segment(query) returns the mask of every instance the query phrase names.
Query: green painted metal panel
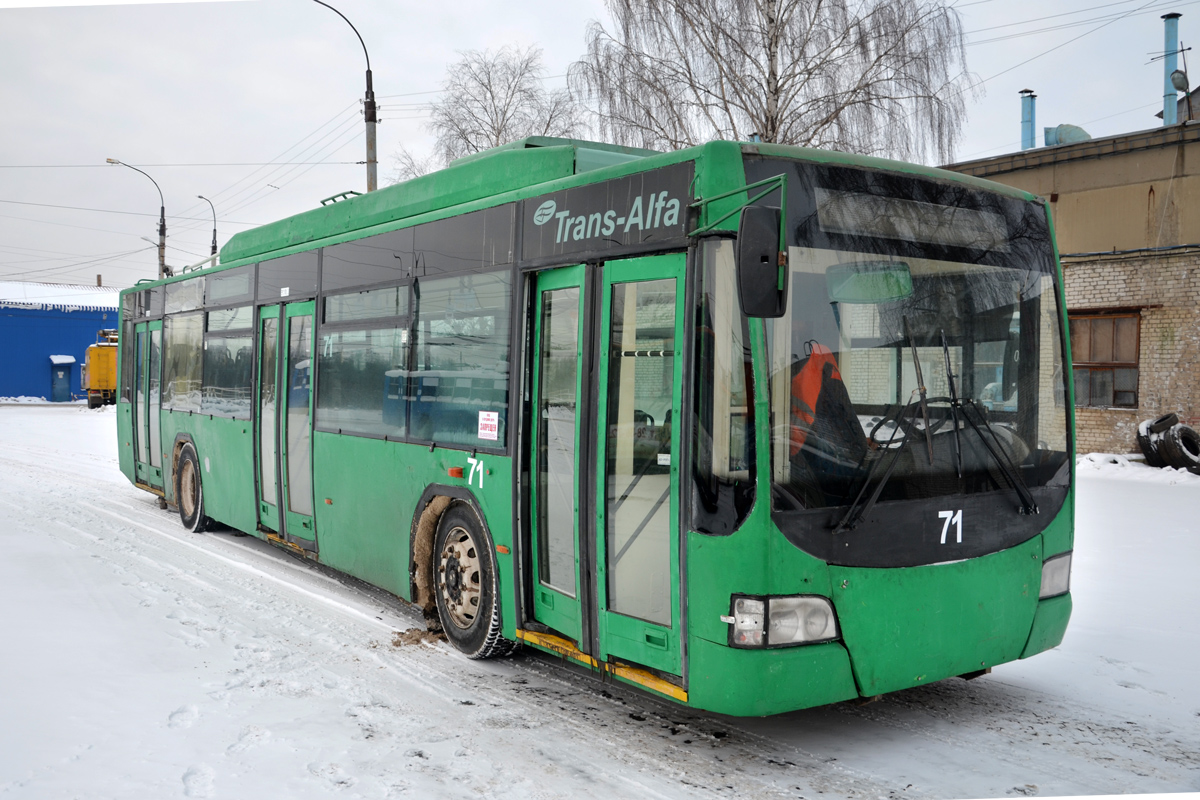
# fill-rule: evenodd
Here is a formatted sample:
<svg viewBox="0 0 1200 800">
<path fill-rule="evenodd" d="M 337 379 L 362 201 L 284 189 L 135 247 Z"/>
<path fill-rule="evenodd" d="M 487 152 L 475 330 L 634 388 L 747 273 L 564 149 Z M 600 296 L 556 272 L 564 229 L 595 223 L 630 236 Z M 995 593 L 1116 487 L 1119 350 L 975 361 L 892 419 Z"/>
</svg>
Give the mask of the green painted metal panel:
<svg viewBox="0 0 1200 800">
<path fill-rule="evenodd" d="M 1025 658 L 1058 646 L 1062 641 L 1073 607 L 1072 599 L 1069 593 L 1064 595 L 1040 601 L 1028 641 L 1020 657 Z"/>
<path fill-rule="evenodd" d="M 426 446 L 315 431 L 314 436 L 314 486 L 322 562 L 411 601 L 409 553 L 411 528 L 419 499 L 430 484 L 467 488 L 474 495 L 496 545 L 512 548 L 511 523 L 511 460 L 502 456 L 480 455 L 484 473 L 472 473 L 468 451 L 438 448 L 431 454 Z M 497 554 L 495 559 L 500 571 L 499 595 L 503 603 L 507 635 L 514 639 L 511 554 Z M 464 478 L 452 478 L 448 474 L 451 467 L 463 467 Z"/>
<path fill-rule="evenodd" d="M 116 404 L 118 459 L 119 469 L 129 481 L 134 482 L 134 471 L 135 467 L 132 436 L 133 432 L 133 403 L 118 400 Z"/>
<path fill-rule="evenodd" d="M 200 463 L 206 515 L 222 523 L 243 531 L 253 531 L 256 527 L 253 464 L 253 430 L 251 421 L 195 414 L 190 416 L 186 427 L 193 437 Z"/>
<path fill-rule="evenodd" d="M 713 712 L 741 716 L 765 716 L 847 700 L 858 696 L 848 656 L 844 647 L 838 642 L 824 644 L 765 650 L 747 650 L 728 648 L 694 636 L 689 639 L 689 668 L 688 705 Z"/>
<path fill-rule="evenodd" d="M 689 634 L 724 645 L 728 642 L 729 626 L 719 618 L 731 614 L 731 595 L 736 594 L 769 595 L 816 594 L 830 596 L 830 583 L 828 565 L 796 548 L 768 521 L 765 525 L 747 524 L 730 536 L 713 536 L 691 532 L 688 537 L 687 568 Z"/>
<path fill-rule="evenodd" d="M 995 554 L 959 562 L 898 569 L 830 567 L 835 605 L 844 642 L 849 651 L 861 694 L 871 696 L 919 685 L 1017 659 L 1025 647 L 1036 610 L 1041 577 L 1041 537 L 1036 537 L 1021 545 Z"/>
<path fill-rule="evenodd" d="M 1073 549 L 1074 520 L 1074 505 L 1075 493 L 1072 485 L 1060 510 L 1048 524 L 1042 533 L 1043 549 L 1043 557 L 1048 558 Z M 1072 469 L 1074 460 L 1072 457 Z"/>
</svg>

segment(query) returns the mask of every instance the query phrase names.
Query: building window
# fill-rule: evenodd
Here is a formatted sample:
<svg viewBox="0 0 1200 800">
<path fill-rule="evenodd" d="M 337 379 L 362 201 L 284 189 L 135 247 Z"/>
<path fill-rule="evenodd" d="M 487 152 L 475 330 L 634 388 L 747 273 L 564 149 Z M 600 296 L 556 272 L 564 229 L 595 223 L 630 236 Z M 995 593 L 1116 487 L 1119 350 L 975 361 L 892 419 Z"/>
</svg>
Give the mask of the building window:
<svg viewBox="0 0 1200 800">
<path fill-rule="evenodd" d="M 1075 405 L 1082 407 L 1098 407 L 1137 408 L 1138 402 L 1139 315 L 1135 314 L 1114 314 L 1110 315 L 1069 315 L 1072 358 L 1073 362 Z"/>
</svg>

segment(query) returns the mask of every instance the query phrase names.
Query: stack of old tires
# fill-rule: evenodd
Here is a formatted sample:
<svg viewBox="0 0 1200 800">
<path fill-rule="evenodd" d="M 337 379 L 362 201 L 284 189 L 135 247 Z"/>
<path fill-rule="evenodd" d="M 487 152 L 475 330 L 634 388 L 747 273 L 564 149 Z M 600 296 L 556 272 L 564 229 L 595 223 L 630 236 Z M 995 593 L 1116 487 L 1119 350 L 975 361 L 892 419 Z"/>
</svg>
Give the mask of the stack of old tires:
<svg viewBox="0 0 1200 800">
<path fill-rule="evenodd" d="M 1177 414 L 1169 413 L 1157 418 L 1143 421 L 1138 427 L 1137 440 L 1148 465 L 1156 467 L 1170 467 L 1187 470 L 1200 476 L 1200 433 L 1190 427 L 1179 422 Z"/>
</svg>

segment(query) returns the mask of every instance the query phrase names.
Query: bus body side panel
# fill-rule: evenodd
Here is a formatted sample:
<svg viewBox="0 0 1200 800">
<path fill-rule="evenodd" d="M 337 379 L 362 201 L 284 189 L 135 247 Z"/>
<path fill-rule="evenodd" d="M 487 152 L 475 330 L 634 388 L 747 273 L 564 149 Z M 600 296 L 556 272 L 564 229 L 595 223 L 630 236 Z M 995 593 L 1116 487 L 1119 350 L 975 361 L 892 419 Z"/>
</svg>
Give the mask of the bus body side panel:
<svg viewBox="0 0 1200 800">
<path fill-rule="evenodd" d="M 135 482 L 135 469 L 133 449 L 133 403 L 119 400 L 116 404 L 118 448 L 118 461 L 120 470 L 131 483 Z"/>
<path fill-rule="evenodd" d="M 192 435 L 200 461 L 204 494 L 205 514 L 215 520 L 245 532 L 254 532 L 257 526 L 255 515 L 256 500 L 253 461 L 253 432 L 252 421 L 196 414 L 173 414 L 177 419 L 180 432 L 187 432 Z M 170 448 L 175 436 L 168 439 L 164 434 L 163 447 L 167 454 L 162 461 L 166 467 L 170 465 Z M 164 478 L 171 481 L 173 494 L 173 475 L 168 478 Z"/>
<path fill-rule="evenodd" d="M 480 453 L 475 458 L 483 466 L 473 470 L 468 451 L 437 448 L 431 454 L 428 446 L 314 431 L 314 493 L 321 562 L 411 601 L 409 553 L 411 526 L 421 496 L 431 483 L 467 488 L 477 500 L 495 545 L 512 549 L 510 496 L 511 490 L 511 461 L 507 457 Z M 511 555 L 495 553 L 506 634 L 514 638 Z M 449 470 L 461 467 L 463 478 L 450 477 Z"/>
<path fill-rule="evenodd" d="M 252 533 L 256 530 L 253 458 L 252 421 L 175 411 L 163 411 L 162 416 L 162 439 L 164 488 L 168 502 L 175 503 L 174 468 L 174 445 L 180 435 L 184 435 L 192 441 L 199 457 L 206 515 L 217 521 L 239 530 Z"/>
</svg>

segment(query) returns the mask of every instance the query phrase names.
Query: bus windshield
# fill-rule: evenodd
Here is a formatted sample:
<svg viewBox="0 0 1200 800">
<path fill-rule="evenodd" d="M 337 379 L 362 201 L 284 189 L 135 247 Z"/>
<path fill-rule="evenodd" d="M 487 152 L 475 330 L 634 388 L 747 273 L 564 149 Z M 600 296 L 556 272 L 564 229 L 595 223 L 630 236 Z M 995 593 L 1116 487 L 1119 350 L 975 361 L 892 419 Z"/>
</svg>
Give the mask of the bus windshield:
<svg viewBox="0 0 1200 800">
<path fill-rule="evenodd" d="M 1061 327 L 1051 240 L 1043 211 L 1036 204 L 913 178 L 889 179 L 862 170 L 852 177 L 813 169 L 789 193 L 789 288 L 786 314 L 767 323 L 772 431 L 772 493 L 777 510 L 802 510 L 878 502 L 1004 491 L 1022 497 L 1021 507 L 1033 512 L 1036 487 L 1066 485 L 1068 443 Z"/>
</svg>

